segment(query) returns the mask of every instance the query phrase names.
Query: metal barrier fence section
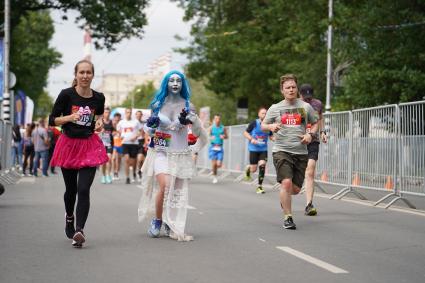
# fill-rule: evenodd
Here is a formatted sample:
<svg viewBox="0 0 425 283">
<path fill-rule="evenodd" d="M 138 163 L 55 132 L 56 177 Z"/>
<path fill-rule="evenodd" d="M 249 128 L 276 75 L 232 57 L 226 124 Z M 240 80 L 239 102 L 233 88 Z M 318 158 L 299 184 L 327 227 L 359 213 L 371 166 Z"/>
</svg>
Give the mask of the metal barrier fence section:
<svg viewBox="0 0 425 283">
<path fill-rule="evenodd" d="M 341 112 L 327 113 L 323 115 L 328 142 L 320 144 L 320 152 L 317 164 L 315 178 L 316 182 L 343 186 L 344 188 L 330 198 L 341 198 L 351 192 L 364 200 L 361 190 L 372 190 L 390 193 L 375 203 L 375 205 L 391 197 L 396 197 L 385 207 L 388 207 L 398 200 L 402 200 L 411 207 L 415 207 L 402 196 L 405 194 L 425 196 L 425 101 L 406 103 Z M 224 158 L 222 171 L 242 174 L 249 161 L 248 142 L 243 135 L 247 125 L 237 125 L 228 127 L 228 138 L 224 143 Z M 208 145 L 199 152 L 197 166 L 202 169 L 211 169 L 211 163 L 208 158 Z M 268 162 L 265 175 L 275 177 L 275 171 L 272 160 L 272 152 L 273 142 L 269 142 L 268 149 Z"/>
<path fill-rule="evenodd" d="M 391 191 L 394 190 L 394 180 L 396 180 L 397 164 L 398 109 L 396 104 L 391 106 L 379 107 L 353 111 L 352 134 L 352 157 L 353 171 L 351 183 L 352 186 L 361 187 L 366 189 L 383 190 Z"/>
<path fill-rule="evenodd" d="M 400 104 L 400 144 L 399 148 L 400 158 L 400 170 L 399 174 L 400 182 L 400 191 L 407 194 L 424 195 L 425 193 L 425 101 L 420 102 Z"/>
</svg>

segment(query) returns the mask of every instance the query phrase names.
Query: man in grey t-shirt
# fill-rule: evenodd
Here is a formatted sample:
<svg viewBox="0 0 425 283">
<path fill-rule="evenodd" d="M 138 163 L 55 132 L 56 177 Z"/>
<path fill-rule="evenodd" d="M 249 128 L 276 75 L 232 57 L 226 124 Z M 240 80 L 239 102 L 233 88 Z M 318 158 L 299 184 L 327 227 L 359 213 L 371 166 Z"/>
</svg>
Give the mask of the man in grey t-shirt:
<svg viewBox="0 0 425 283">
<path fill-rule="evenodd" d="M 308 159 L 307 145 L 311 142 L 318 129 L 317 120 L 314 110 L 309 104 L 304 102 L 298 98 L 297 78 L 291 74 L 281 76 L 280 85 L 281 92 L 284 97 L 282 101 L 270 107 L 261 125 L 263 131 L 270 131 L 274 132 L 275 142 L 272 150 L 273 154 L 273 162 L 276 169 L 277 177 L 277 181 L 281 183 L 280 196 L 280 202 L 284 212 L 284 222 L 283 227 L 286 229 L 297 229 L 292 217 L 291 198 L 291 194 L 298 194 L 303 183 Z M 309 133 L 306 132 L 307 123 L 311 125 L 311 129 Z"/>
</svg>

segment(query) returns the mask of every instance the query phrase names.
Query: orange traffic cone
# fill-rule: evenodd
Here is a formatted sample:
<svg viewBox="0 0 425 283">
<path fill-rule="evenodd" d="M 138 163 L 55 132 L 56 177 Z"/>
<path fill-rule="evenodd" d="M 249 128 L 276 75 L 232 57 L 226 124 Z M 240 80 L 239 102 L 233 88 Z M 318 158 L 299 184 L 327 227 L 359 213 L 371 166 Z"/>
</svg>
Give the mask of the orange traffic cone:
<svg viewBox="0 0 425 283">
<path fill-rule="evenodd" d="M 323 171 L 321 176 L 320 180 L 324 182 L 328 182 L 329 180 L 328 176 L 327 171 Z"/>
<path fill-rule="evenodd" d="M 354 177 L 352 181 L 352 185 L 359 186 L 360 184 L 360 178 L 358 174 L 356 173 L 354 176 Z"/>
<path fill-rule="evenodd" d="M 386 181 L 384 188 L 388 190 L 393 190 L 394 186 L 394 184 L 392 180 L 391 176 L 387 176 Z"/>
</svg>

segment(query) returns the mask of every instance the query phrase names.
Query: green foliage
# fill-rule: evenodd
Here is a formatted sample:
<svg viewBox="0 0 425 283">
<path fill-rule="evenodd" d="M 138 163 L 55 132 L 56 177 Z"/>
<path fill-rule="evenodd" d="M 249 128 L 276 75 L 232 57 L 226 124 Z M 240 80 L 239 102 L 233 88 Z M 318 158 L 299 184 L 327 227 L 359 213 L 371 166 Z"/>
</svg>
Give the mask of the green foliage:
<svg viewBox="0 0 425 283">
<path fill-rule="evenodd" d="M 326 85 L 326 71 L 328 11 L 328 0 L 313 1 L 307 0 L 292 1 L 288 0 L 175 0 L 185 9 L 185 19 L 194 22 L 191 32 L 193 39 L 189 47 L 178 50 L 189 57 L 188 75 L 195 79 L 207 82 L 206 86 L 215 93 L 236 100 L 241 97 L 248 98 L 251 117 L 255 117 L 257 107 L 261 105 L 267 106 L 280 100 L 279 77 L 286 73 L 297 74 L 299 84 L 308 82 L 314 86 L 316 96 L 324 102 Z M 395 1 L 383 0 L 371 1 L 362 0 L 358 1 L 334 1 L 334 38 L 333 53 L 334 79 L 338 79 L 334 89 L 332 102 L 333 108 L 340 110 L 422 99 L 424 95 L 425 57 L 425 2 L 418 0 Z"/>
<path fill-rule="evenodd" d="M 19 23 L 12 32 L 12 43 L 10 51 L 11 71 L 15 73 L 17 78 L 17 83 L 15 89 L 21 89 L 32 99 L 37 102 L 39 97 L 44 94 L 43 89 L 46 85 L 49 69 L 59 64 L 61 56 L 57 51 L 49 46 L 49 42 L 53 35 L 54 31 L 53 21 L 47 12 L 31 12 L 20 18 Z"/>
<path fill-rule="evenodd" d="M 92 36 L 96 48 L 106 47 L 109 50 L 113 50 L 113 46 L 125 39 L 136 37 L 142 37 L 143 33 L 143 28 L 147 23 L 147 19 L 144 10 L 147 6 L 149 2 L 148 0 L 106 0 L 102 1 L 84 0 L 45 0 L 41 1 L 35 0 L 11 0 L 12 13 L 11 16 L 12 26 L 12 30 L 20 18 L 32 11 L 46 11 L 49 9 L 59 10 L 65 13 L 70 10 L 75 10 L 79 12 L 76 22 L 81 28 L 88 26 L 93 32 Z M 1 16 L 3 20 L 4 0 L 0 4 Z M 66 14 L 63 19 L 67 19 Z"/>
<path fill-rule="evenodd" d="M 139 85 L 134 88 L 129 94 L 127 98 L 121 105 L 121 107 L 131 107 L 133 104 L 132 102 L 134 101 L 134 108 L 136 108 L 149 109 L 149 105 L 154 96 L 156 91 L 157 91 L 154 86 L 152 81 L 151 81 L 146 84 Z"/>
<path fill-rule="evenodd" d="M 35 109 L 34 116 L 37 117 L 47 117 L 51 112 L 52 107 L 53 109 L 53 101 L 46 91 L 42 91 L 35 102 Z"/>
</svg>

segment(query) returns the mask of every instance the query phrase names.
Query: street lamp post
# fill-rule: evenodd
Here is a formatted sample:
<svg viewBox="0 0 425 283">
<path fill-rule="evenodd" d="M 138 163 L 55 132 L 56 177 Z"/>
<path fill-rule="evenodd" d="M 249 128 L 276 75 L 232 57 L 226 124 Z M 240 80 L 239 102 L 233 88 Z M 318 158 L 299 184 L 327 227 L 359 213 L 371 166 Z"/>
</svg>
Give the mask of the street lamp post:
<svg viewBox="0 0 425 283">
<path fill-rule="evenodd" d="M 333 30 L 332 26 L 333 10 L 333 0 L 329 0 L 329 4 L 328 17 L 329 21 L 328 30 L 327 51 L 327 73 L 326 94 L 326 103 L 325 108 L 326 112 L 330 112 L 331 108 L 330 101 L 331 97 L 331 93 L 332 63 L 332 57 L 331 55 Z"/>
</svg>

